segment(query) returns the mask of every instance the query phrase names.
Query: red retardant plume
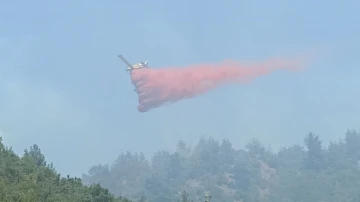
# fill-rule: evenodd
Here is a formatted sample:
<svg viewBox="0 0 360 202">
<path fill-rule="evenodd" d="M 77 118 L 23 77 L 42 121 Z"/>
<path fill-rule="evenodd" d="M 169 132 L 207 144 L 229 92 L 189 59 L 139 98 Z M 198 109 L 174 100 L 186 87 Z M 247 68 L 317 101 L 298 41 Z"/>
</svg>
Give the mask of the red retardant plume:
<svg viewBox="0 0 360 202">
<path fill-rule="evenodd" d="M 201 95 L 223 84 L 230 83 L 241 83 L 250 81 L 260 76 L 268 74 L 278 69 L 296 69 L 300 67 L 302 61 L 294 60 L 291 61 L 287 60 L 277 59 L 275 60 L 271 60 L 260 63 L 240 63 L 228 61 L 218 64 L 210 64 L 196 65 L 183 68 L 173 68 L 151 69 L 152 68 L 134 69 L 131 73 L 131 79 L 137 93 L 139 102 L 138 111 L 141 112 L 145 112 L 153 108 L 159 107 L 165 104 L 172 103 L 184 99 Z"/>
</svg>

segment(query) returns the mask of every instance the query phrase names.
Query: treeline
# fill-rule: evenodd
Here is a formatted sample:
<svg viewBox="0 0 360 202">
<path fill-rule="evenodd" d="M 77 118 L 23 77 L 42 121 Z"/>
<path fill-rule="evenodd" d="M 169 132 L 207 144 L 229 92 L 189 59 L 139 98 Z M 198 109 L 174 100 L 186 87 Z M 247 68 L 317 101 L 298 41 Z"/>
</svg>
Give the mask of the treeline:
<svg viewBox="0 0 360 202">
<path fill-rule="evenodd" d="M 24 154 L 21 158 L 13 152 L 11 148 L 5 147 L 2 142 L 2 138 L 0 136 L 0 201 L 3 202 L 130 202 L 130 200 L 122 197 L 114 197 L 107 189 L 103 188 L 98 184 L 87 186 L 83 185 L 80 178 L 72 177 L 68 176 L 64 177 L 57 173 L 52 164 L 47 164 L 45 157 L 41 152 L 40 148 L 36 145 L 31 146 L 29 150 L 25 150 Z"/>
<path fill-rule="evenodd" d="M 341 201 L 354 202 L 360 201 L 360 135 L 356 130 L 347 131 L 344 138 L 330 143 L 328 147 L 324 147 L 320 137 L 312 133 L 305 136 L 302 146 L 300 144 L 282 148 L 276 152 L 263 146 L 259 140 L 254 139 L 249 142 L 244 149 L 234 149 L 228 140 L 217 141 L 212 138 L 201 138 L 195 148 L 190 148 L 183 141 L 179 141 L 176 152 L 158 151 L 149 162 L 142 153 L 135 153 L 129 152 L 120 154 L 116 160 L 110 165 L 97 165 L 92 167 L 87 174 L 83 176 L 83 181 L 88 184 L 99 183 L 117 196 L 125 196 L 135 200 L 158 202 L 176 201 L 183 197 L 191 198 L 195 201 L 204 201 L 204 194 L 208 192 L 212 194 L 212 201 L 231 202 L 235 201 L 248 202 L 303 202 L 316 201 L 337 202 Z"/>
<path fill-rule="evenodd" d="M 234 149 L 228 140 L 218 141 L 212 138 L 201 138 L 195 148 L 190 148 L 183 141 L 179 141 L 176 152 L 158 151 L 149 162 L 142 153 L 135 153 L 127 152 L 120 155 L 111 165 L 97 165 L 92 167 L 87 175 L 83 175 L 83 179 L 68 176 L 64 177 L 57 173 L 52 164 L 48 164 L 39 147 L 34 145 L 24 152 L 22 157 L 15 154 L 11 148 L 4 147 L 0 136 L 0 201 L 5 202 L 66 202 L 70 201 L 89 202 L 127 202 L 134 201 L 147 202 L 204 201 L 206 192 L 212 195 L 211 201 L 266 202 L 300 202 L 317 201 L 336 202 L 340 201 L 355 202 L 360 201 L 360 133 L 352 130 L 346 132 L 345 137 L 324 147 L 319 136 L 310 133 L 304 137 L 304 146 L 296 145 L 281 148 L 277 153 L 263 146 L 259 140 L 254 139 L 249 142 L 244 149 Z"/>
</svg>

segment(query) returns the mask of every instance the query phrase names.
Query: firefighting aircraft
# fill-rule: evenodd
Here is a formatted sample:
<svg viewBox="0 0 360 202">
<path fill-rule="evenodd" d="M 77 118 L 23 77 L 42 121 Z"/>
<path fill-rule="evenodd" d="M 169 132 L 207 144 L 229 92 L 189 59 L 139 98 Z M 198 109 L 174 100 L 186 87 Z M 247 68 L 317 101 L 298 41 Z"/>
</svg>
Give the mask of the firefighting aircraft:
<svg viewBox="0 0 360 202">
<path fill-rule="evenodd" d="M 148 68 L 148 61 L 142 62 L 141 60 L 139 63 L 132 65 L 121 55 L 117 56 L 127 65 L 126 72 L 130 71 L 130 72 L 134 69 Z"/>
</svg>

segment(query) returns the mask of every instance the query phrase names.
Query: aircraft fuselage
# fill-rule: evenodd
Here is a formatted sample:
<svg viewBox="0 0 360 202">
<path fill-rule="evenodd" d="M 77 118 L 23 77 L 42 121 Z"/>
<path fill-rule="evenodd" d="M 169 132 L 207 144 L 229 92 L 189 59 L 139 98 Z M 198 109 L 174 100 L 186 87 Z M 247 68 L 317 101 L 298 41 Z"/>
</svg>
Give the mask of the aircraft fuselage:
<svg viewBox="0 0 360 202">
<path fill-rule="evenodd" d="M 132 65 L 121 55 L 119 55 L 119 57 L 127 66 L 126 70 L 127 72 L 132 70 L 135 69 L 148 68 L 147 63 L 148 65 L 148 61 L 142 62 L 140 62 L 136 64 Z"/>
</svg>

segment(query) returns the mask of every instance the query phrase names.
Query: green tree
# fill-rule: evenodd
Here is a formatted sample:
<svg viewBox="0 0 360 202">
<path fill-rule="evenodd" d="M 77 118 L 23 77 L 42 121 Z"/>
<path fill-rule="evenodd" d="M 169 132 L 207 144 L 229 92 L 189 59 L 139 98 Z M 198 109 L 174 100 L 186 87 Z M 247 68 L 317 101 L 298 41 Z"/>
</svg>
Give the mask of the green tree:
<svg viewBox="0 0 360 202">
<path fill-rule="evenodd" d="M 181 199 L 177 201 L 180 202 L 192 202 L 194 201 L 189 199 L 189 194 L 185 191 L 183 191 L 181 195 Z"/>
<path fill-rule="evenodd" d="M 322 146 L 322 142 L 319 138 L 319 136 L 312 134 L 314 133 L 310 133 L 304 138 L 304 142 L 308 150 L 307 152 L 306 167 L 309 169 L 318 170 L 318 171 L 324 168 L 325 164 L 324 158 L 324 154 Z"/>
<path fill-rule="evenodd" d="M 345 139 L 346 149 L 347 155 L 355 161 L 359 160 L 360 158 L 360 133 L 354 130 L 348 130 L 345 135 Z"/>
<path fill-rule="evenodd" d="M 13 152 L 11 148 L 7 148 L 2 144 L 2 140 L 0 136 L 0 202 L 12 202 L 16 201 L 27 202 L 66 202 L 70 201 L 89 202 L 130 202 L 130 200 L 122 197 L 117 198 L 106 189 L 102 188 L 99 184 L 88 187 L 83 185 L 80 178 L 67 176 L 63 177 L 55 171 L 52 164 L 48 165 L 46 163 L 45 157 L 41 152 L 40 148 L 36 145 L 31 146 L 29 150 L 25 150 L 23 157 L 20 157 Z"/>
</svg>

